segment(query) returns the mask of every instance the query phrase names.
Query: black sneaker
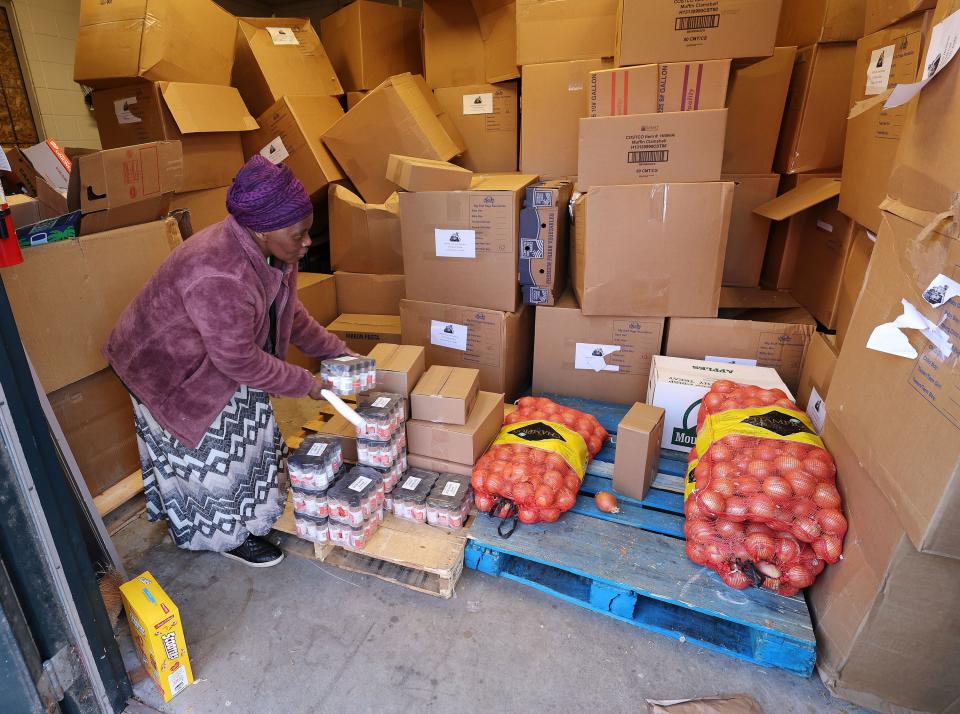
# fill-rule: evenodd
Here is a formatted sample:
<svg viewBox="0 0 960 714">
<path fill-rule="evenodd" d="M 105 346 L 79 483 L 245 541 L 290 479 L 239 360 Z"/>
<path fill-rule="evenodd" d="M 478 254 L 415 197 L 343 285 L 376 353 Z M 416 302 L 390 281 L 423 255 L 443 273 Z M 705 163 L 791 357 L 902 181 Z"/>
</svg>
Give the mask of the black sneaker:
<svg viewBox="0 0 960 714">
<path fill-rule="evenodd" d="M 284 559 L 284 554 L 280 549 L 261 537 L 249 535 L 245 541 L 237 548 L 222 553 L 225 557 L 237 560 L 251 567 L 260 568 L 270 567 L 278 564 Z"/>
</svg>

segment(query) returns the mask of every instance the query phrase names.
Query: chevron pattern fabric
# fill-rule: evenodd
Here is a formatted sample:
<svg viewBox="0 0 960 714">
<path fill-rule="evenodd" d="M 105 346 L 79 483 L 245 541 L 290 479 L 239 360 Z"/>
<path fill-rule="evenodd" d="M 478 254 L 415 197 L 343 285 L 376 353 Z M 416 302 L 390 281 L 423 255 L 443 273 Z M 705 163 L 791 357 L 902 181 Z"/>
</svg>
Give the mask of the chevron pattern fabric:
<svg viewBox="0 0 960 714">
<path fill-rule="evenodd" d="M 193 550 L 225 551 L 237 548 L 250 534 L 265 536 L 282 513 L 286 498 L 286 448 L 279 432 L 268 395 L 263 391 L 241 386 L 208 430 L 196 449 L 189 449 L 157 423 L 144 404 L 133 398 L 148 518 L 152 521 L 165 519 L 177 547 Z"/>
</svg>

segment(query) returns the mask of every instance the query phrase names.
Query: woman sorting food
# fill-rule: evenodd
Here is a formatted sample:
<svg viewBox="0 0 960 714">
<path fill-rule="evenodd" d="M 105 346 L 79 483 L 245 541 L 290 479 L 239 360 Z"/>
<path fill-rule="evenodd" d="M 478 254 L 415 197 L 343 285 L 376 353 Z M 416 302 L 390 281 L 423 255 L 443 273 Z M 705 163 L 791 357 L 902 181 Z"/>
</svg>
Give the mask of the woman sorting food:
<svg viewBox="0 0 960 714">
<path fill-rule="evenodd" d="M 268 395 L 320 398 L 321 381 L 307 370 L 284 361 L 291 342 L 311 357 L 324 358 L 350 353 L 343 342 L 315 321 L 297 299 L 297 264 L 309 248 L 313 209 L 307 193 L 288 168 L 256 155 L 241 169 L 227 195 L 228 218 L 201 231 L 176 248 L 123 313 L 102 351 L 132 396 L 149 520 L 166 519 L 174 543 L 183 549 L 216 551 L 257 568 L 280 563 L 283 553 L 263 538 L 284 510 L 286 491 L 285 450 Z"/>
</svg>

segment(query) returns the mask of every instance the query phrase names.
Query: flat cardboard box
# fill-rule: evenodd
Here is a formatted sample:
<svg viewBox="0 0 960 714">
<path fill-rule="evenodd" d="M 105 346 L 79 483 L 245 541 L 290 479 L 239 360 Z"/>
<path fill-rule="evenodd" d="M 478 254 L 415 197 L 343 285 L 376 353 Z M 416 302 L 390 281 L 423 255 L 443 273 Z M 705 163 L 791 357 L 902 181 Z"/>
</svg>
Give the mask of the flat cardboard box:
<svg viewBox="0 0 960 714">
<path fill-rule="evenodd" d="M 414 9 L 364 0 L 359 0 L 322 19 L 319 24 L 320 36 L 341 84 L 348 91 L 371 90 L 391 76 L 405 72 L 421 73 L 423 69 L 420 42 L 420 12 Z"/>
<path fill-rule="evenodd" d="M 519 260 L 519 280 L 521 287 L 521 299 L 526 304 L 541 305 L 553 305 L 567 286 L 569 243 L 569 205 L 574 185 L 567 181 L 539 182 L 528 187 L 520 215 L 519 232 L 520 247 Z"/>
<path fill-rule="evenodd" d="M 344 461 L 355 463 L 358 455 L 357 450 L 357 440 L 356 427 L 339 414 L 335 414 L 333 417 L 324 423 L 318 425 L 318 433 L 338 437 L 340 440 L 342 454 Z"/>
<path fill-rule="evenodd" d="M 399 203 L 399 198 L 395 192 L 382 203 L 365 203 L 360 197 L 341 185 L 331 184 L 328 191 L 329 231 L 331 266 L 336 271 L 378 274 L 403 274 L 403 265 Z"/>
<path fill-rule="evenodd" d="M 7 197 L 7 202 L 10 209 L 13 222 L 15 229 L 34 224 L 41 220 L 40 202 L 36 199 L 23 194 L 12 194 Z"/>
<path fill-rule="evenodd" d="M 181 242 L 175 219 L 166 219 L 30 248 L 24 251 L 24 262 L 0 271 L 25 349 L 29 354 L 45 391 L 50 393 L 108 367 L 100 350 L 120 315 L 168 255 Z"/>
<path fill-rule="evenodd" d="M 867 343 L 876 328 L 894 320 L 905 311 L 900 301 L 906 300 L 945 334 L 955 335 L 960 313 L 960 302 L 955 298 L 937 308 L 927 303 L 923 296 L 939 274 L 958 279 L 956 267 L 960 262 L 960 243 L 934 231 L 924 238 L 922 252 L 916 246 L 923 227 L 894 214 L 885 212 L 863 290 L 847 333 L 831 385 L 828 412 L 871 477 L 888 500 L 915 547 L 925 553 L 960 559 L 960 521 L 955 517 L 960 507 L 960 411 L 955 397 L 960 384 L 956 350 L 946 359 L 919 330 L 906 330 L 906 338 L 918 356 L 913 359 L 867 348 Z"/>
<path fill-rule="evenodd" d="M 550 2 L 539 0 L 516 0 L 517 65 L 609 57 L 613 57 L 616 45 L 617 0 L 557 0 Z"/>
<path fill-rule="evenodd" d="M 418 420 L 409 420 L 406 425 L 409 452 L 431 458 L 471 465 L 475 463 L 497 435 L 503 423 L 504 394 L 480 391 L 466 423 L 462 425 L 444 424 Z"/>
<path fill-rule="evenodd" d="M 616 492 L 637 500 L 644 500 L 659 470 L 660 446 L 662 441 L 665 412 L 662 408 L 638 402 L 624 415 L 618 426 L 613 481 L 613 487 Z"/>
<path fill-rule="evenodd" d="M 410 395 L 412 417 L 417 420 L 458 425 L 466 424 L 479 392 L 479 370 L 471 368 L 458 368 L 435 365 L 430 367 L 417 383 Z"/>
<path fill-rule="evenodd" d="M 917 13 L 933 9 L 937 6 L 937 0 L 866 0 L 865 15 L 864 35 L 868 35 L 887 27 L 905 18 Z"/>
<path fill-rule="evenodd" d="M 856 50 L 855 43 L 816 44 L 798 51 L 790 87 L 774 169 L 779 173 L 790 174 L 837 168 L 842 165 L 847 112 L 849 108 L 849 96 Z"/>
<path fill-rule="evenodd" d="M 771 57 L 755 62 L 735 66 L 731 74 L 727 103 L 728 111 L 727 127 L 724 145 L 723 172 L 730 174 L 765 174 L 771 172 L 775 156 L 796 55 L 796 47 L 777 47 Z"/>
<path fill-rule="evenodd" d="M 621 317 L 585 316 L 571 293 L 567 293 L 552 307 L 539 306 L 536 310 L 536 331 L 534 344 L 533 393 L 550 393 L 629 404 L 645 398 L 652 356 L 660 353 L 665 321 L 662 317 Z"/>
<path fill-rule="evenodd" d="M 536 174 L 545 179 L 570 177 L 578 174 L 578 138 L 580 130 L 580 119 L 587 116 L 591 72 L 614 66 L 609 60 L 591 59 L 564 62 L 527 65 L 522 68 L 522 115 L 520 142 L 520 170 L 526 173 Z"/>
<path fill-rule="evenodd" d="M 648 114 L 657 112 L 659 66 L 654 64 L 590 71 L 590 87 L 588 97 L 588 117 L 600 117 L 636 114 Z"/>
<path fill-rule="evenodd" d="M 811 339 L 817 328 L 816 321 L 803 307 L 783 310 L 760 309 L 750 310 L 722 310 L 719 318 L 672 318 L 668 321 L 667 332 L 663 355 L 718 362 L 728 362 L 774 368 L 790 390 L 796 390 L 799 383 L 801 370 Z"/>
<path fill-rule="evenodd" d="M 482 83 L 493 83 L 517 78 L 519 74 L 516 55 L 516 9 L 514 0 L 424 0 L 422 20 L 422 44 L 424 72 L 428 85 L 432 88 L 451 87 Z"/>
<path fill-rule="evenodd" d="M 447 366 L 477 368 L 480 372 L 480 388 L 505 393 L 510 400 L 516 398 L 528 387 L 530 380 L 533 344 L 534 309 L 524 305 L 517 313 L 478 309 L 446 304 L 413 301 L 408 299 L 401 302 L 402 343 L 425 346 L 427 366 L 438 364 Z"/>
<path fill-rule="evenodd" d="M 323 141 L 366 201 L 372 203 L 383 203 L 396 189 L 386 178 L 387 159 L 391 153 L 447 161 L 466 149 L 457 129 L 445 115 L 421 76 L 404 73 L 390 78 L 377 87 L 322 135 Z"/>
<path fill-rule="evenodd" d="M 828 335 L 817 331 L 812 336 L 803 365 L 796 393 L 796 403 L 802 409 L 807 409 L 809 401 L 814 390 L 820 399 L 827 399 L 829 395 L 829 390 L 840 349 L 835 336 Z"/>
<path fill-rule="evenodd" d="M 843 345 L 857 302 L 862 291 L 871 260 L 876 235 L 858 224 L 854 224 L 852 244 L 842 272 L 837 308 L 836 327 L 836 336 L 838 349 Z"/>
<path fill-rule="evenodd" d="M 399 315 L 399 303 L 405 296 L 405 280 L 403 275 L 391 275 L 360 273 L 353 273 L 342 271 L 335 271 L 338 306 L 346 313 Z"/>
<path fill-rule="evenodd" d="M 326 198 L 328 184 L 345 178 L 338 164 L 319 137 L 345 114 L 335 96 L 284 96 L 258 117 L 259 130 L 243 134 L 244 156 L 247 160 L 258 153 L 275 164 L 285 163 L 303 184 L 305 189 L 314 201 Z"/>
<path fill-rule="evenodd" d="M 574 258 L 572 262 L 572 282 L 584 315 L 668 316 L 716 317 L 734 190 L 733 183 L 690 183 L 623 186 L 600 186 L 581 196 L 574 204 Z"/>
<path fill-rule="evenodd" d="M 195 233 L 213 224 L 221 222 L 227 217 L 226 198 L 229 187 L 220 187 L 211 189 L 175 194 L 170 201 L 170 211 L 183 210 L 189 212 L 192 231 Z"/>
<path fill-rule="evenodd" d="M 243 152 L 239 133 L 258 129 L 257 122 L 247 111 L 237 90 L 232 87 L 178 82 L 162 82 L 150 84 L 140 82 L 93 92 L 93 105 L 102 146 L 106 149 L 156 141 L 180 141 L 183 147 L 183 176 L 177 192 L 185 192 L 228 186 L 243 163 Z"/>
<path fill-rule="evenodd" d="M 732 175 L 726 174 L 721 177 L 723 181 L 733 182 L 735 186 L 731 218 L 722 281 L 724 285 L 747 287 L 757 287 L 759 283 L 771 224 L 771 220 L 753 213 L 754 209 L 776 197 L 781 177 L 777 174 L 761 175 Z"/>
<path fill-rule="evenodd" d="M 337 298 L 334 275 L 300 272 L 297 277 L 297 298 L 311 316 L 322 326 L 328 325 L 336 319 L 338 314 Z M 313 372 L 319 372 L 321 360 L 307 355 L 291 343 L 287 356 L 288 362 L 301 366 Z"/>
<path fill-rule="evenodd" d="M 773 52 L 782 0 L 718 0 L 678 3 L 673 0 L 621 0 L 618 14 L 616 64 L 620 66 L 653 63 L 770 56 Z"/>
<path fill-rule="evenodd" d="M 519 289 L 517 278 L 519 216 L 526 187 L 536 180 L 536 176 L 520 174 L 480 174 L 473 177 L 470 191 L 400 193 L 402 240 L 406 271 L 405 292 L 409 300 L 448 303 L 511 312 L 517 309 Z"/>
<path fill-rule="evenodd" d="M 716 181 L 720 180 L 727 109 L 586 118 L 580 120 L 578 167 L 578 187 L 585 191 L 597 186 L 637 184 Z"/>
<path fill-rule="evenodd" d="M 376 360 L 377 370 L 377 390 L 403 395 L 407 398 L 419 381 L 425 370 L 425 355 L 423 347 L 411 345 L 378 344 L 370 351 L 368 356 Z"/>
<path fill-rule="evenodd" d="M 211 0 L 140 0 L 136 2 L 103 2 L 99 0 L 81 0 L 73 79 L 94 89 L 125 84 L 138 78 L 154 81 L 175 81 L 229 85 L 234 57 L 235 18 Z"/>
<path fill-rule="evenodd" d="M 394 154 L 390 154 L 388 158 L 386 177 L 404 191 L 451 191 L 466 190 L 470 188 L 473 172 L 448 162 L 425 159 Z"/>
<path fill-rule="evenodd" d="M 835 460 L 840 475 L 837 481 L 850 526 L 844 542 L 843 562 L 827 567 L 807 593 L 818 645 L 818 668 L 822 680 L 833 694 L 874 710 L 888 712 L 950 712 L 960 693 L 960 678 L 954 653 L 960 632 L 954 612 L 956 591 L 960 590 L 960 561 L 917 552 L 896 522 L 896 518 L 854 451 L 846 443 L 842 432 L 829 416 L 822 437 Z"/>
<path fill-rule="evenodd" d="M 329 324 L 326 328 L 346 342 L 348 348 L 361 354 L 367 354 L 379 343 L 401 343 L 400 317 L 391 315 L 342 314 L 335 320 Z"/>
<path fill-rule="evenodd" d="M 665 356 L 654 356 L 651 367 L 646 403 L 661 407 L 666 411 L 661 447 L 688 453 L 695 443 L 700 401 L 715 381 L 723 379 L 770 389 L 778 388 L 790 395 L 789 390 L 772 368 L 736 364 L 701 361 Z"/>
<path fill-rule="evenodd" d="M 817 43 L 856 41 L 863 36 L 866 0 L 783 0 L 776 40 L 778 45 L 802 47 Z"/>
<path fill-rule="evenodd" d="M 239 91 L 251 112 L 259 116 L 285 96 L 343 95 L 343 89 L 321 41 L 308 18 L 244 17 L 238 19 L 236 30 L 236 53 L 231 82 Z"/>
<path fill-rule="evenodd" d="M 475 84 L 457 87 L 438 88 L 434 90 L 435 97 L 445 113 L 463 137 L 466 151 L 452 161 L 475 172 L 512 172 L 518 169 L 519 115 L 519 94 L 517 81 L 510 81 L 497 84 Z"/>
<path fill-rule="evenodd" d="M 415 468 L 442 473 L 453 473 L 468 476 L 472 476 L 473 464 L 462 464 L 451 461 L 443 460 L 417 454 L 408 453 L 408 463 L 410 468 Z"/>
</svg>

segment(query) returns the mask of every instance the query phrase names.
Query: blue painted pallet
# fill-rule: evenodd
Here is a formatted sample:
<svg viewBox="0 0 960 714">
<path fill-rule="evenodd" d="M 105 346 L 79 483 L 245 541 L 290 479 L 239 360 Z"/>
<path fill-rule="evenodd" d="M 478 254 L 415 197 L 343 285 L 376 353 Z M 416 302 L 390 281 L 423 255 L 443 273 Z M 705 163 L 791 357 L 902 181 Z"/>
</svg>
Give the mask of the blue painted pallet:
<svg viewBox="0 0 960 714">
<path fill-rule="evenodd" d="M 597 509 L 592 496 L 599 490 L 613 491 L 611 481 L 615 446 L 607 445 L 589 467 L 574 508 L 555 524 L 520 525 L 509 540 L 497 535 L 498 521 L 480 513 L 469 530 L 465 556 L 467 567 L 517 582 L 613 618 L 760 665 L 778 668 L 802 676 L 810 676 L 815 665 L 815 641 L 808 608 L 802 597 L 786 598 L 757 588 L 739 591 L 726 587 L 714 573 L 687 560 L 683 542 L 683 476 L 686 460 L 684 455 L 663 451 L 659 473 L 648 496 L 640 502 L 618 494 L 620 514 L 606 514 Z M 547 394 L 557 402 L 594 414 L 614 437 L 626 406 Z"/>
</svg>

